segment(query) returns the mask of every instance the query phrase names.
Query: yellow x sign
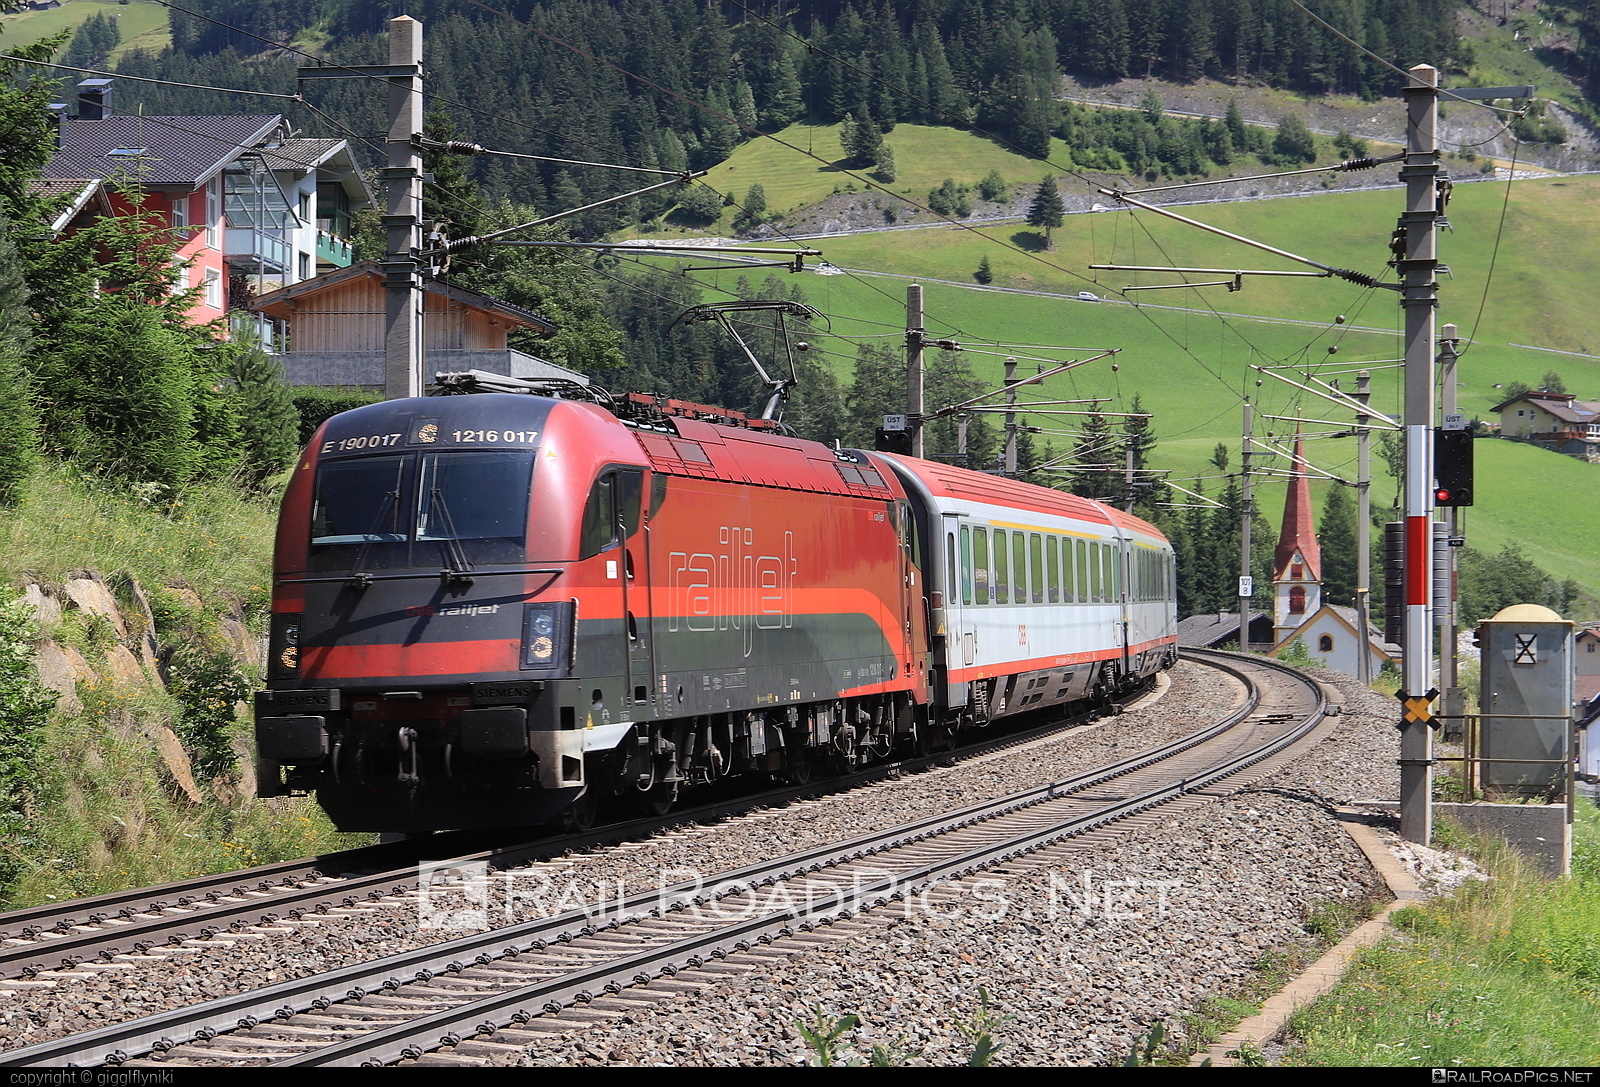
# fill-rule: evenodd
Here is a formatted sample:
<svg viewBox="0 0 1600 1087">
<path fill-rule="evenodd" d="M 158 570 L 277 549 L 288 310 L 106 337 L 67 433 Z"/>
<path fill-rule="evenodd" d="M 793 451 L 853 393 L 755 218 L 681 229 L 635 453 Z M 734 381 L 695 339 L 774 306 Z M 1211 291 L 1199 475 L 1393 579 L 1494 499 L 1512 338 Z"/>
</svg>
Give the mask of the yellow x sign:
<svg viewBox="0 0 1600 1087">
<path fill-rule="evenodd" d="M 1403 700 L 1404 714 L 1404 722 L 1409 723 L 1426 723 L 1432 720 L 1431 696 L 1412 696 Z"/>
</svg>

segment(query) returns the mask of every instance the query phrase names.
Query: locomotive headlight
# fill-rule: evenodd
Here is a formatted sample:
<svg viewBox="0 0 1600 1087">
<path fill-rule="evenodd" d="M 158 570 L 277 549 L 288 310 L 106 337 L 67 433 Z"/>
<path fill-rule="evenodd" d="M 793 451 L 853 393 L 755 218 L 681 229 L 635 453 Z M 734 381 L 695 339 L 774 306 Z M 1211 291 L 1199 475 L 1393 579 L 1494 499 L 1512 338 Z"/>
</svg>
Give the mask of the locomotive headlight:
<svg viewBox="0 0 1600 1087">
<path fill-rule="evenodd" d="M 521 667 L 525 669 L 556 669 L 568 665 L 571 655 L 573 631 L 573 604 L 569 602 L 526 603 L 524 616 Z"/>
<path fill-rule="evenodd" d="M 299 649 L 301 614 L 274 614 L 270 620 L 268 665 L 271 679 L 297 679 L 300 671 Z"/>
</svg>

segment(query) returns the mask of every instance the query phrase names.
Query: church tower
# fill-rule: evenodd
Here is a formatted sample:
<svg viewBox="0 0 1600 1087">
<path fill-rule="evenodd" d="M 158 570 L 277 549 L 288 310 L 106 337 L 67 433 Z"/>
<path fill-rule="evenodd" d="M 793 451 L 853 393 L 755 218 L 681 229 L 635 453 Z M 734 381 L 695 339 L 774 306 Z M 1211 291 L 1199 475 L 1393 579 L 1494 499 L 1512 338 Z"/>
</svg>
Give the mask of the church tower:
<svg viewBox="0 0 1600 1087">
<path fill-rule="evenodd" d="M 1274 641 L 1279 642 L 1321 607 L 1320 573 L 1321 555 L 1312 510 L 1308 478 L 1304 471 L 1303 441 L 1297 432 L 1294 449 L 1294 475 L 1290 482 L 1280 537 L 1275 551 L 1273 577 L 1274 599 Z"/>
</svg>

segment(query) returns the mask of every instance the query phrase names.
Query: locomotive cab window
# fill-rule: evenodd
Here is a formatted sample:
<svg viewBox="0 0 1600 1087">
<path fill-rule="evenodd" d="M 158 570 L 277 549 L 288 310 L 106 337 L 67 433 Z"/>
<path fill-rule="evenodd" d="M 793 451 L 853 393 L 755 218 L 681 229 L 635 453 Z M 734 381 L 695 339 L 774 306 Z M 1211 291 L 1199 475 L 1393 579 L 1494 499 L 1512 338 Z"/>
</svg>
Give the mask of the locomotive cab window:
<svg viewBox="0 0 1600 1087">
<path fill-rule="evenodd" d="M 580 559 L 590 557 L 617 544 L 621 539 L 630 538 L 637 532 L 642 522 L 643 471 L 623 469 L 604 472 L 594 485 L 585 506 L 580 539 Z"/>
<path fill-rule="evenodd" d="M 455 568 L 460 564 L 514 562 L 523 560 L 533 462 L 533 451 L 482 451 L 369 456 L 326 461 L 318 466 L 312 515 L 309 568 L 314 571 L 348 571 L 420 567 Z"/>
<path fill-rule="evenodd" d="M 606 474 L 595 482 L 585 506 L 581 529 L 579 559 L 588 558 L 616 543 L 616 507 L 615 484 L 612 476 Z"/>
</svg>

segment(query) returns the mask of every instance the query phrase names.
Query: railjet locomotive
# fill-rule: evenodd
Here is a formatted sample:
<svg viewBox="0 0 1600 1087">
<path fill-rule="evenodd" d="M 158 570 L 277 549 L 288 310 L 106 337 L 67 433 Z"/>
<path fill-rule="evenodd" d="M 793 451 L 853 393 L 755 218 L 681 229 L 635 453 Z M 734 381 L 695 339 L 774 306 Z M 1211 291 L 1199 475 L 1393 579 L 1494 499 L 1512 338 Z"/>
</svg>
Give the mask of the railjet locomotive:
<svg viewBox="0 0 1600 1087">
<path fill-rule="evenodd" d="M 908 750 L 929 750 L 1003 716 L 1102 697 L 1172 663 L 1176 654 L 1173 556 L 1166 539 L 1150 524 L 1096 501 L 930 461 L 826 446 L 782 435 L 771 422 L 659 398 L 482 393 L 394 400 L 335 415 L 315 434 L 288 487 L 277 532 L 267 688 L 255 698 L 259 796 L 313 792 L 339 829 L 396 832 L 591 820 L 597 805 L 625 800 L 662 811 L 686 788 L 757 772 L 798 782 Z"/>
</svg>

